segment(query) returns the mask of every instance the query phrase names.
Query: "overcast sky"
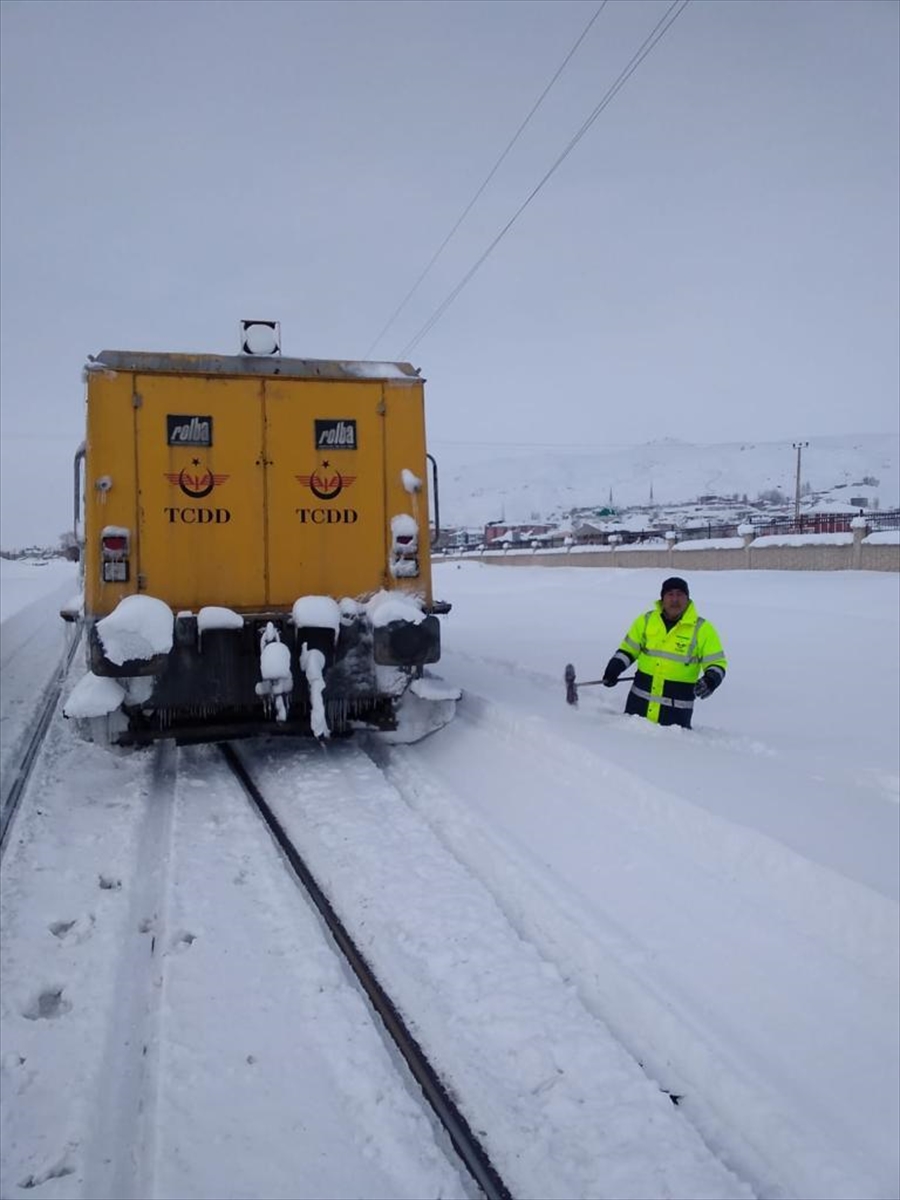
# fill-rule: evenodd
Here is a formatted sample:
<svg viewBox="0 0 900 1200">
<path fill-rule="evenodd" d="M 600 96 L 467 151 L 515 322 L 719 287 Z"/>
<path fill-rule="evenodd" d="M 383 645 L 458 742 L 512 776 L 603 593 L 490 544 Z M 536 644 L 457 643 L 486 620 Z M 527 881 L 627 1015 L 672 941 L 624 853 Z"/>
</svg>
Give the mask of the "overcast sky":
<svg viewBox="0 0 900 1200">
<path fill-rule="evenodd" d="M 429 332 L 417 336 L 559 159 L 670 5 L 668 0 L 609 0 L 460 228 L 386 334 L 372 345 L 463 212 L 601 5 L 601 0 L 376 0 L 297 2 L 3 0 L 1 201 L 2 547 L 55 539 L 71 521 L 71 460 L 83 432 L 82 362 L 102 348 L 236 353 L 241 317 L 280 319 L 285 355 L 411 360 L 424 371 L 432 449 L 457 456 L 515 443 L 572 447 L 673 438 L 704 442 L 898 430 L 900 6 L 892 0 L 693 0 L 568 154 Z"/>
</svg>

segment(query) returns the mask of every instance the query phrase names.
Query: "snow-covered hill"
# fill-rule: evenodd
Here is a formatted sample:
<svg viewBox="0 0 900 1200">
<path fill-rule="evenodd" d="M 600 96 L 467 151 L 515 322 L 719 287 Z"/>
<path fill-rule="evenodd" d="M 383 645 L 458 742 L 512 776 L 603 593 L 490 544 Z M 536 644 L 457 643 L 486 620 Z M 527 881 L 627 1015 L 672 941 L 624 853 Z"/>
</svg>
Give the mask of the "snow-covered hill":
<svg viewBox="0 0 900 1200">
<path fill-rule="evenodd" d="M 605 505 L 611 497 L 617 508 L 648 504 L 651 488 L 655 504 L 685 503 L 710 494 L 755 500 L 760 493 L 778 489 L 793 499 L 796 479 L 796 452 L 789 442 L 739 442 L 708 446 L 669 439 L 639 445 L 577 450 L 500 449 L 435 443 L 433 450 L 440 464 L 441 521 L 445 525 L 479 526 L 490 520 L 525 522 L 559 517 L 569 509 Z M 813 438 L 802 452 L 801 482 L 830 499 L 848 501 L 861 494 L 883 509 L 900 506 L 900 439 L 897 434 L 864 434 Z"/>
</svg>

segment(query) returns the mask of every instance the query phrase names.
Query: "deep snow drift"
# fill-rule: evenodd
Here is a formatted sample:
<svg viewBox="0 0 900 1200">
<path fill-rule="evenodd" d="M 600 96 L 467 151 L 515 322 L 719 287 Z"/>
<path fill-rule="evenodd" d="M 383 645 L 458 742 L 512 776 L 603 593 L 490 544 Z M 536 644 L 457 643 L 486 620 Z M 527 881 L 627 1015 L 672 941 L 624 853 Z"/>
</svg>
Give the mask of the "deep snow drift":
<svg viewBox="0 0 900 1200">
<path fill-rule="evenodd" d="M 693 572 L 688 578 L 699 610 L 718 626 L 730 663 L 725 685 L 696 708 L 694 731 L 663 730 L 621 715 L 625 689 L 584 688 L 577 709 L 566 706 L 562 667 L 572 660 L 581 679 L 597 678 L 633 617 L 657 597 L 661 572 L 439 564 L 435 594 L 452 602 L 438 676 L 465 689 L 457 721 L 416 746 L 366 741 L 320 749 L 259 740 L 240 749 L 439 1067 L 469 1105 L 517 1195 L 896 1196 L 898 1189 L 898 691 L 879 663 L 898 660 L 898 579 L 874 573 Z M 2 863 L 2 1196 L 161 1196 L 464 1195 L 469 1189 L 368 1023 L 358 997 L 212 748 L 181 750 L 153 775 L 154 756 L 81 745 L 60 719 Z M 39 666 L 15 674 L 20 710 L 43 684 Z M 53 658 L 33 619 L 18 660 Z M 32 606 L 0 626 L 7 653 Z M 44 591 L 64 591 L 66 565 Z M 870 670 L 859 651 L 876 647 Z"/>
</svg>

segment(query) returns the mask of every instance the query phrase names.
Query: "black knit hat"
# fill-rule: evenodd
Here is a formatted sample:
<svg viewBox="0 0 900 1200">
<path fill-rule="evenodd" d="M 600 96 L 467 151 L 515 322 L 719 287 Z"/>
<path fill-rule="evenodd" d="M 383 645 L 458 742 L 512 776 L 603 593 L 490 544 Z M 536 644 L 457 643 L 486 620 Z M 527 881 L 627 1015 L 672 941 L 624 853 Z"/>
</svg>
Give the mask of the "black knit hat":
<svg viewBox="0 0 900 1200">
<path fill-rule="evenodd" d="M 679 577 L 672 577 L 665 579 L 661 587 L 660 596 L 663 597 L 666 592 L 673 590 L 681 590 L 689 599 L 690 595 L 688 585 L 684 579 Z"/>
</svg>

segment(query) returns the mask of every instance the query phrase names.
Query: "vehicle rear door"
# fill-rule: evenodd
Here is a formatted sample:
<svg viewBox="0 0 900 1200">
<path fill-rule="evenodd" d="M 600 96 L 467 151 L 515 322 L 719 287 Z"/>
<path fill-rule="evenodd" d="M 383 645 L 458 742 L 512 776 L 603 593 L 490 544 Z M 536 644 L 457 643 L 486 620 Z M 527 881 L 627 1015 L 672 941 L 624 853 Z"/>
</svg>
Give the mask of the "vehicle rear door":
<svg viewBox="0 0 900 1200">
<path fill-rule="evenodd" d="M 378 590 L 387 580 L 384 466 L 384 408 L 382 383 L 378 381 L 286 379 L 265 381 L 265 434 L 267 494 L 267 536 L 271 604 L 288 608 L 302 595 L 358 596 Z"/>
<path fill-rule="evenodd" d="M 180 375 L 138 374 L 135 379 L 137 469 L 139 508 L 139 590 L 163 599 L 175 609 L 195 610 L 210 604 L 251 611 L 263 607 L 266 598 L 262 380 Z"/>
</svg>

